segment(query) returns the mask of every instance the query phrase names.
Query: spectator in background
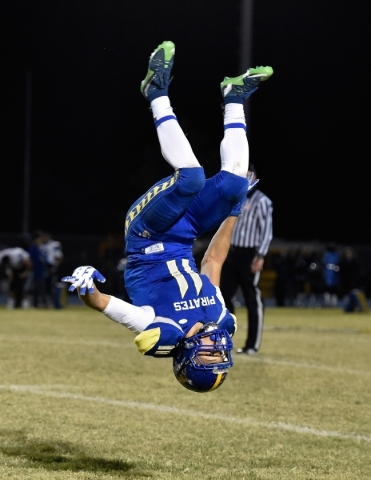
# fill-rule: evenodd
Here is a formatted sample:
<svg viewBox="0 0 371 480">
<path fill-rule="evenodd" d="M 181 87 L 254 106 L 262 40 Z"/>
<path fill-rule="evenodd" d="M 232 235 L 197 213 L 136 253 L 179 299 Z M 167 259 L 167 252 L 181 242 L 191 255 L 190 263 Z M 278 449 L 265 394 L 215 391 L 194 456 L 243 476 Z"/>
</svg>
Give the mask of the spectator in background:
<svg viewBox="0 0 371 480">
<path fill-rule="evenodd" d="M 220 288 L 229 312 L 234 313 L 233 299 L 239 286 L 241 288 L 247 310 L 248 328 L 246 341 L 244 346 L 235 351 L 240 354 L 255 355 L 258 351 L 262 341 L 264 306 L 260 291 L 258 287 L 261 273 L 264 263 L 264 258 L 267 253 L 273 236 L 272 227 L 272 213 L 273 209 L 272 202 L 264 193 L 256 188 L 250 192 L 242 205 L 241 212 L 234 228 L 229 252 L 222 269 Z M 256 179 L 256 171 L 254 165 L 250 163 L 248 175 L 253 174 Z"/>
<path fill-rule="evenodd" d="M 340 263 L 340 293 L 342 298 L 344 298 L 344 308 L 345 312 L 354 312 L 356 311 L 367 312 L 368 310 L 367 300 L 362 283 L 361 266 L 357 255 L 354 249 L 350 247 L 346 247 L 342 253 Z"/>
<path fill-rule="evenodd" d="M 39 230 L 32 234 L 32 241 L 29 248 L 29 252 L 32 263 L 32 303 L 35 308 L 40 306 L 45 307 L 47 306 L 46 291 L 46 271 L 47 263 L 46 256 L 42 250 L 42 246 L 46 239 L 44 231 Z"/>
<path fill-rule="evenodd" d="M 307 296 L 309 292 L 309 288 L 308 253 L 309 253 L 307 247 L 301 246 L 297 248 L 294 254 L 293 261 L 293 277 L 295 297 L 295 306 L 299 307 L 303 307 L 307 305 Z"/>
<path fill-rule="evenodd" d="M 340 255 L 335 244 L 331 243 L 327 247 L 322 259 L 323 270 L 324 286 L 324 302 L 325 306 L 336 306 L 338 301 L 339 288 L 340 284 Z"/>
<path fill-rule="evenodd" d="M 0 251 L 0 266 L 4 271 L 9 283 L 9 294 L 7 302 L 7 306 L 9 309 L 16 308 L 26 308 L 27 304 L 25 296 L 25 284 L 31 272 L 32 264 L 29 254 L 22 248 L 18 247 L 8 248 Z"/>
<path fill-rule="evenodd" d="M 58 309 L 62 308 L 60 301 L 60 289 L 57 288 L 57 283 L 59 276 L 58 268 L 63 260 L 63 254 L 61 242 L 54 240 L 49 233 L 45 233 L 43 238 L 44 242 L 39 246 L 42 254 L 46 261 L 45 266 L 45 289 L 46 297 L 52 304 L 54 308 Z"/>
<path fill-rule="evenodd" d="M 361 267 L 356 253 L 353 248 L 347 247 L 343 250 L 340 262 L 340 288 L 341 296 L 348 296 L 352 289 L 357 289 L 361 287 Z"/>
<path fill-rule="evenodd" d="M 321 258 L 321 252 L 314 250 L 307 255 L 308 274 L 309 292 L 309 296 L 307 306 L 310 307 L 320 308 L 322 306 L 323 286 L 324 285 L 323 278 L 323 272 Z"/>
<path fill-rule="evenodd" d="M 280 252 L 274 255 L 272 261 L 273 267 L 276 272 L 276 277 L 274 287 L 274 293 L 277 307 L 282 307 L 286 306 L 286 299 L 288 295 L 289 286 L 290 278 L 290 268 L 287 253 Z"/>
<path fill-rule="evenodd" d="M 285 304 L 286 305 L 291 307 L 295 305 L 296 297 L 296 289 L 295 278 L 294 273 L 295 275 L 295 270 L 296 250 L 290 247 L 285 256 L 285 262 L 287 270 L 287 274 L 285 292 L 286 293 Z"/>
</svg>

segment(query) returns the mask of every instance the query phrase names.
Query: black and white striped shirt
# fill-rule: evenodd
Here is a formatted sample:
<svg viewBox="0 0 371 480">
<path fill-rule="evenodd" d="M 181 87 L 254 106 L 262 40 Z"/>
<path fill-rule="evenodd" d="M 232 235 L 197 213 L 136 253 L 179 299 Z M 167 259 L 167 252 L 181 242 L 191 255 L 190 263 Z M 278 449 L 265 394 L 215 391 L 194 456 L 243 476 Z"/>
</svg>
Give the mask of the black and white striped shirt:
<svg viewBox="0 0 371 480">
<path fill-rule="evenodd" d="M 248 196 L 242 207 L 241 212 L 237 220 L 232 236 L 231 245 L 236 247 L 255 248 L 258 254 L 264 256 L 267 254 L 269 246 L 273 236 L 272 219 L 273 206 L 271 200 L 263 193 L 259 189 L 254 189 Z"/>
</svg>

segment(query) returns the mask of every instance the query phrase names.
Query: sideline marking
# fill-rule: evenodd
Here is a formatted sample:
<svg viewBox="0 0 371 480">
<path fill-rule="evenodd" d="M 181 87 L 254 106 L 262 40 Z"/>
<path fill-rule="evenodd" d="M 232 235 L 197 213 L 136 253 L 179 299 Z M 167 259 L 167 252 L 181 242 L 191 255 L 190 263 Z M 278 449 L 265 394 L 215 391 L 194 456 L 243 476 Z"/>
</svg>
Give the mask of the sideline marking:
<svg viewBox="0 0 371 480">
<path fill-rule="evenodd" d="M 103 397 L 90 396 L 65 392 L 55 392 L 49 389 L 38 386 L 16 385 L 0 385 L 0 390 L 5 390 L 20 393 L 28 393 L 58 398 L 63 398 L 88 402 L 94 402 L 109 405 L 168 413 L 178 415 L 202 418 L 209 420 L 215 420 L 224 421 L 229 423 L 240 424 L 271 429 L 278 429 L 303 434 L 308 434 L 330 438 L 337 438 L 355 441 L 365 441 L 371 443 L 371 436 L 354 434 L 349 434 L 333 431 L 322 430 L 309 427 L 298 426 L 282 422 L 265 422 L 252 420 L 245 418 L 241 418 L 224 415 L 220 415 L 192 410 L 175 408 L 175 407 L 130 401 L 115 400 Z"/>
</svg>

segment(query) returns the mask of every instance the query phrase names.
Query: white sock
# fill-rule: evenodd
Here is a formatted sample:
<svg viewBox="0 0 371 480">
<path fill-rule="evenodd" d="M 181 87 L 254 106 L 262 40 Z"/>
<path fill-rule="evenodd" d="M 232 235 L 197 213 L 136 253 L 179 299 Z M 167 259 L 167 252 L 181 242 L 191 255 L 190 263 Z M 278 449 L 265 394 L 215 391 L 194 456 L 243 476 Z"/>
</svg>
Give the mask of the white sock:
<svg viewBox="0 0 371 480">
<path fill-rule="evenodd" d="M 151 102 L 151 107 L 153 116 L 155 120 L 159 120 L 161 118 L 170 115 L 174 115 L 173 110 L 171 106 L 169 97 L 167 96 L 162 96 L 155 99 Z"/>
<path fill-rule="evenodd" d="M 246 123 L 243 105 L 242 104 L 234 103 L 230 103 L 225 105 L 224 114 L 224 125 L 230 124 L 237 123 L 243 124 L 246 128 Z"/>
<path fill-rule="evenodd" d="M 192 150 L 190 145 L 175 116 L 168 96 L 162 96 L 155 99 L 151 102 L 151 106 L 154 118 L 156 123 L 161 122 L 161 119 L 169 116 L 174 118 L 167 119 L 157 125 L 157 133 L 159 140 L 162 154 L 167 162 L 175 169 L 182 168 L 190 168 L 201 167 Z"/>
<path fill-rule="evenodd" d="M 242 177 L 246 177 L 249 163 L 249 148 L 245 130 L 246 124 L 244 112 L 242 104 L 229 103 L 225 106 L 224 117 L 224 126 L 233 125 L 231 128 L 225 128 L 224 137 L 221 143 L 220 151 L 221 159 L 221 170 L 230 172 Z"/>
</svg>

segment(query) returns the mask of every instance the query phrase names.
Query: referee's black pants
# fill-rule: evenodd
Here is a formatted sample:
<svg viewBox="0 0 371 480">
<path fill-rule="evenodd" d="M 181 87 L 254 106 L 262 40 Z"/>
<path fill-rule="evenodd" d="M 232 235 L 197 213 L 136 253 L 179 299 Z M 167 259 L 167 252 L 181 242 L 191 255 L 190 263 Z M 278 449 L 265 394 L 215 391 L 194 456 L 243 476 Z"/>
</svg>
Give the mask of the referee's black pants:
<svg viewBox="0 0 371 480">
<path fill-rule="evenodd" d="M 247 310 L 247 314 L 248 326 L 246 342 L 243 348 L 258 351 L 260 347 L 262 338 L 263 326 L 264 305 L 258 285 L 260 277 L 260 272 L 256 273 L 251 272 L 251 264 L 256 252 L 255 248 L 234 247 L 232 246 L 229 251 L 227 258 L 222 269 L 220 288 L 229 312 L 234 313 L 235 308 L 232 302 L 233 297 L 236 295 L 238 287 L 241 287 L 242 292 Z"/>
</svg>

